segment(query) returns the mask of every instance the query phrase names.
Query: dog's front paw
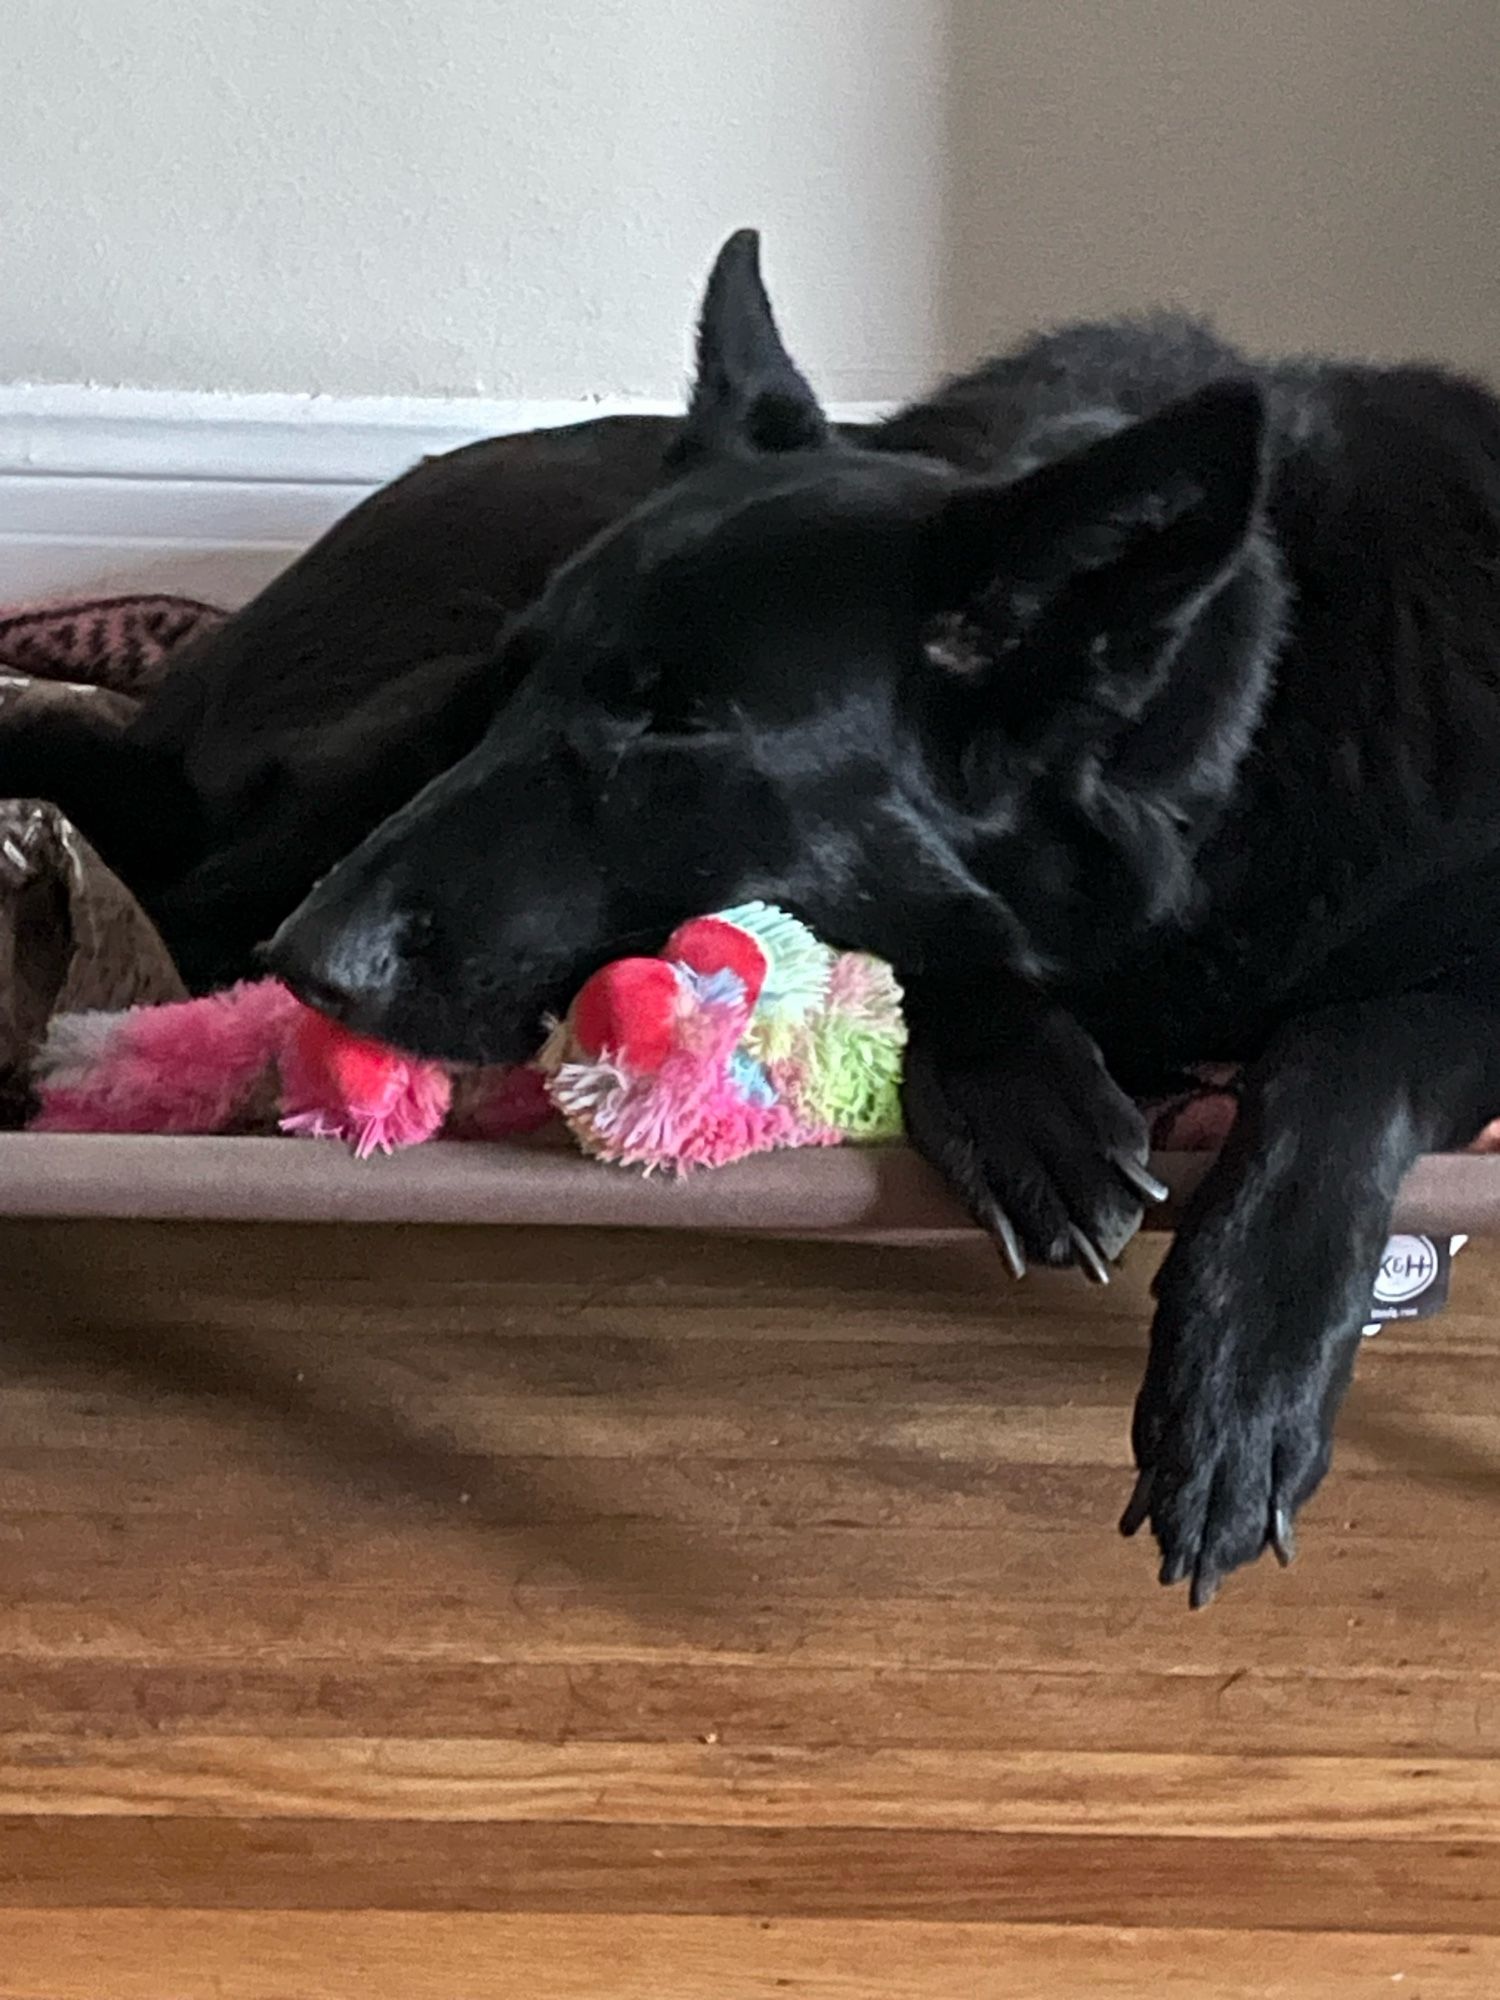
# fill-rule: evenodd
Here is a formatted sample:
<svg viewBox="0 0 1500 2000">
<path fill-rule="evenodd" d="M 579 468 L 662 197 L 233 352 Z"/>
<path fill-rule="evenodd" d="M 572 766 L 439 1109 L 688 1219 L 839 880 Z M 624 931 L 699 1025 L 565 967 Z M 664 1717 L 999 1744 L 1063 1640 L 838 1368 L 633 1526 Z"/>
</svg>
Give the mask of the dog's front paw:
<svg viewBox="0 0 1500 2000">
<path fill-rule="evenodd" d="M 1164 1200 L 1169 1192 L 1149 1171 L 1149 1131 L 1138 1107 L 1114 1084 L 1093 1041 L 1065 1014 L 1049 1014 L 992 1041 L 946 1043 L 941 1032 L 914 1032 L 906 1061 L 904 1100 L 909 1133 L 917 1147 L 942 1172 L 979 1224 L 992 1234 L 1016 1277 L 1024 1274 L 1027 1254 L 1051 1265 L 1080 1265 L 1095 1282 L 1108 1282 L 1108 1268 L 1140 1226 L 1146 1203 Z"/>
<path fill-rule="evenodd" d="M 1180 1237 L 1157 1279 L 1159 1303 L 1147 1373 L 1136 1407 L 1133 1436 L 1140 1476 L 1120 1526 L 1127 1536 L 1149 1521 L 1162 1554 L 1161 1583 L 1189 1582 L 1193 1608 L 1207 1606 L 1227 1574 L 1271 1549 L 1285 1567 L 1294 1554 L 1293 1522 L 1329 1468 L 1334 1423 L 1359 1344 L 1359 1333 L 1302 1323 L 1318 1310 L 1315 1301 L 1266 1270 L 1254 1286 L 1229 1283 L 1211 1252 Z"/>
</svg>

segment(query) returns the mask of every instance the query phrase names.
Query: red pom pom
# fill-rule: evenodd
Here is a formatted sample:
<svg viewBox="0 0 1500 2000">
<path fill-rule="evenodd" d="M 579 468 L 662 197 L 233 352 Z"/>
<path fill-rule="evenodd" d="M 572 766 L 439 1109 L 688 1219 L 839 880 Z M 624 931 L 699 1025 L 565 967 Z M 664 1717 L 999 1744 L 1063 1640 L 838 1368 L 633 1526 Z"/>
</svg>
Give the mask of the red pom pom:
<svg viewBox="0 0 1500 2000">
<path fill-rule="evenodd" d="M 682 963 L 703 976 L 726 970 L 733 972 L 745 986 L 747 1008 L 753 1009 L 758 1000 L 768 972 L 768 958 L 762 946 L 752 935 L 722 918 L 710 916 L 690 920 L 678 928 L 665 946 L 664 956 Z"/>
<path fill-rule="evenodd" d="M 568 1016 L 576 1039 L 585 1054 L 595 1060 L 607 1051 L 639 1074 L 655 1074 L 674 1047 L 682 993 L 676 972 L 663 958 L 627 958 L 604 966 L 583 985 Z"/>
<path fill-rule="evenodd" d="M 298 1040 L 304 1060 L 321 1068 L 350 1108 L 372 1111 L 381 1107 L 400 1086 L 406 1059 L 386 1046 L 352 1032 L 320 1014 L 308 1012 L 299 1023 Z"/>
<path fill-rule="evenodd" d="M 358 1158 L 429 1139 L 440 1129 L 451 1102 L 451 1081 L 441 1066 L 407 1056 L 349 1030 L 310 1009 L 302 1009 L 281 1059 L 284 1107 L 283 1130 L 313 1136 L 340 1137 L 352 1144 Z"/>
</svg>

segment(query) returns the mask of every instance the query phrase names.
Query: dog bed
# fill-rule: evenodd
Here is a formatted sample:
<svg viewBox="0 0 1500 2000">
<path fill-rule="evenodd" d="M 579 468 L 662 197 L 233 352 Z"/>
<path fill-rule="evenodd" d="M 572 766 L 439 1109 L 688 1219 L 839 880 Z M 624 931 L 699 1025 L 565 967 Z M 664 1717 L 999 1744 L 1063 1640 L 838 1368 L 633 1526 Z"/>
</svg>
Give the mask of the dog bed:
<svg viewBox="0 0 1500 2000">
<path fill-rule="evenodd" d="M 350 1161 L 338 1147 L 274 1138 L 152 1138 L 36 1134 L 19 1131 L 26 1110 L 28 1057 L 54 1014 L 181 998 L 184 987 L 148 917 L 73 826 L 43 800 L 0 800 L 0 1215 L 511 1223 L 921 1237 L 967 1231 L 971 1226 L 930 1170 L 902 1146 L 766 1155 L 677 1184 L 657 1183 L 593 1163 L 555 1144 L 431 1146 L 375 1167 Z M 171 669 L 177 649 L 226 615 L 192 599 L 151 594 L 0 609 L 0 733 L 11 719 L 54 705 L 85 710 L 104 727 L 122 727 Z M 1480 1155 L 1500 1148 L 1499 1125 L 1485 1133 L 1472 1154 L 1422 1162 L 1403 1195 L 1397 1227 L 1476 1232 L 1500 1221 L 1500 1168 Z M 1198 1087 L 1155 1109 L 1153 1133 L 1165 1174 L 1179 1198 L 1194 1182 L 1234 1115 L 1233 1076 L 1206 1070 Z"/>
</svg>

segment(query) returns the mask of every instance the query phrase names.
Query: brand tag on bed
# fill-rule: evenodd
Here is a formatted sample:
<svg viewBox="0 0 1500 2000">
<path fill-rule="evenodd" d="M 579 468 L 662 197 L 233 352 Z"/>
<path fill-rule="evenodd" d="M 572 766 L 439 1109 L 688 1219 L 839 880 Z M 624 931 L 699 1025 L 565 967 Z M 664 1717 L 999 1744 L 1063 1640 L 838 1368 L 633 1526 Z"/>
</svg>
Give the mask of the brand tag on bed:
<svg viewBox="0 0 1500 2000">
<path fill-rule="evenodd" d="M 1369 1319 L 1362 1331 L 1367 1338 L 1378 1332 L 1381 1325 L 1392 1320 L 1428 1318 L 1442 1310 L 1448 1299 L 1453 1257 L 1468 1239 L 1462 1235 L 1449 1238 L 1402 1234 L 1392 1237 L 1386 1244 L 1375 1281 Z"/>
</svg>

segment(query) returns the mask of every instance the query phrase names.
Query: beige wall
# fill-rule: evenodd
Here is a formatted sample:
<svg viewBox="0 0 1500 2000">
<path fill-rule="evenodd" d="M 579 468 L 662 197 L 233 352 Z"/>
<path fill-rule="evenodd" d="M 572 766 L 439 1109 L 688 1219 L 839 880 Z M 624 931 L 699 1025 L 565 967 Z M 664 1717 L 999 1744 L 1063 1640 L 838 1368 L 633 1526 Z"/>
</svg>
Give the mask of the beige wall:
<svg viewBox="0 0 1500 2000">
<path fill-rule="evenodd" d="M 1500 0 L 968 0 L 954 0 L 966 60 L 955 67 L 950 136 L 954 178 L 946 285 L 951 345 L 966 356 L 1035 321 L 1172 300 L 1211 312 L 1234 334 L 1263 347 L 1317 347 L 1398 356 L 1427 350 L 1500 375 Z"/>
<path fill-rule="evenodd" d="M 0 37 L 0 379 L 99 380 L 149 386 L 552 397 L 676 393 L 686 321 L 707 254 L 726 228 L 761 221 L 789 335 L 828 395 L 892 396 L 1035 320 L 1169 298 L 1205 306 L 1255 343 L 1437 351 L 1500 371 L 1500 4 L 1495 0 L 4 0 Z"/>
</svg>

